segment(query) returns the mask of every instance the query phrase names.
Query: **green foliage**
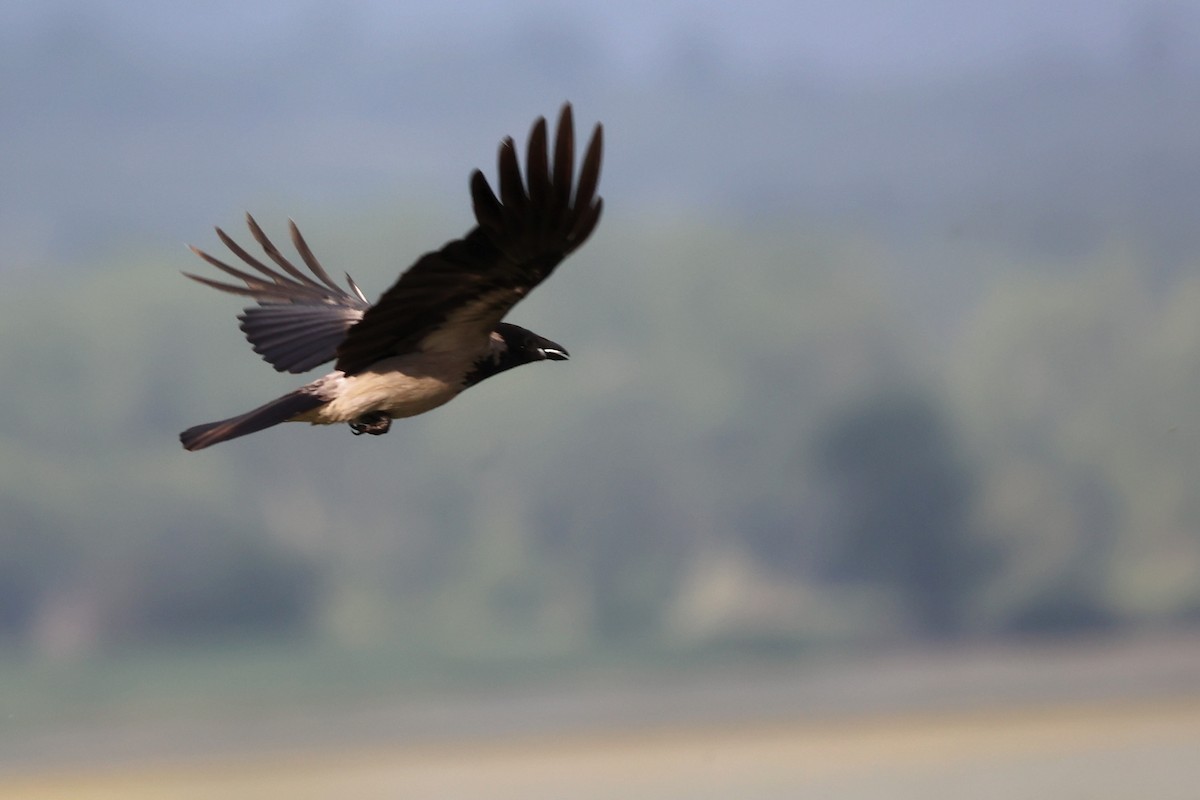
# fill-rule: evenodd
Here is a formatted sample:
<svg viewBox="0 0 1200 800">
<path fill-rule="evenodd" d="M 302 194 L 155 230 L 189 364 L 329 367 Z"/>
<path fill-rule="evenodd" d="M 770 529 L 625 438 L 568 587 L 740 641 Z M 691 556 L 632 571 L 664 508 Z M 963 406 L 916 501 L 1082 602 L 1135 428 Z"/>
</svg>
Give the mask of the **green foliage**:
<svg viewBox="0 0 1200 800">
<path fill-rule="evenodd" d="M 955 637 L 964 631 L 969 603 L 994 565 L 994 555 L 986 544 L 976 540 L 969 524 L 975 477 L 959 450 L 942 411 L 930 398 L 909 392 L 893 392 L 842 411 L 816 443 L 816 460 L 832 484 L 838 512 L 827 534 L 827 568 L 829 575 L 890 586 L 902 600 L 922 634 L 936 638 Z"/>
<path fill-rule="evenodd" d="M 266 538 L 261 531 L 170 528 L 138 550 L 117 579 L 128 607 L 117 609 L 121 620 L 120 636 L 140 641 L 158 641 L 185 638 L 215 639 L 251 635 L 286 636 L 306 632 L 322 593 L 316 564 Z"/>
<path fill-rule="evenodd" d="M 861 234 L 608 219 L 596 238 L 514 314 L 514 319 L 567 344 L 576 359 L 504 375 L 375 441 L 351 437 L 346 430 L 285 426 L 199 454 L 185 454 L 174 437 L 185 426 L 245 409 L 295 384 L 258 363 L 231 322 L 238 305 L 180 279 L 185 256 L 23 279 L 0 302 L 0 370 L 25 379 L 0 397 L 1 531 L 8 558 L 0 569 L 3 635 L 55 651 L 124 641 L 299 634 L 349 643 L 409 639 L 446 653 L 540 654 L 547 658 L 666 640 L 701 651 L 707 642 L 804 640 L 830 630 L 867 637 L 914 621 L 925 635 L 1075 629 L 1185 616 L 1199 604 L 1196 399 L 1200 396 L 1200 284 L 1187 279 L 1160 295 L 1139 277 L 1129 254 L 1105 252 L 1096 264 L 1024 265 L 958 242 L 955 255 L 990 282 L 955 295 L 980 299 L 962 310 L 947 346 L 929 347 L 887 278 L 908 256 Z M 340 253 L 370 294 L 385 287 L 396 267 L 358 252 L 381 237 L 394 250 L 428 240 L 431 220 L 399 214 L 309 233 L 319 252 Z M 741 563 L 720 593 L 703 589 L 709 565 Z M 26 297 L 55 296 L 56 326 Z M 836 575 L 863 589 L 851 600 Z M 710 624 L 680 627 L 701 614 Z"/>
<path fill-rule="evenodd" d="M 1009 272 L 989 293 L 961 341 L 950 372 L 952 396 L 972 451 L 980 458 L 985 477 L 982 517 L 1010 553 L 1008 572 L 993 597 L 993 614 L 1005 627 L 1030 618 L 1027 608 L 1039 598 L 1068 597 L 1095 610 L 1079 616 L 1143 622 L 1171 614 L 1194 598 L 1200 573 L 1200 522 L 1196 476 L 1200 474 L 1200 431 L 1195 414 L 1200 388 L 1200 284 L 1188 277 L 1161 294 L 1130 252 L 1112 248 L 1083 265 L 1036 273 Z"/>
</svg>

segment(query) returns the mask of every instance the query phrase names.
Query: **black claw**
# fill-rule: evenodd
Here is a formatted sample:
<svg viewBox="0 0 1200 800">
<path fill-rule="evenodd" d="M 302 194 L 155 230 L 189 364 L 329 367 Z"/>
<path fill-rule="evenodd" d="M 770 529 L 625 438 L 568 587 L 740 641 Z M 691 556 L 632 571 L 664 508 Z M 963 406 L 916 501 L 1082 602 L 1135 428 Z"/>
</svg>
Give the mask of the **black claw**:
<svg viewBox="0 0 1200 800">
<path fill-rule="evenodd" d="M 360 435 L 365 433 L 373 435 L 381 435 L 390 431 L 391 419 L 385 412 L 378 411 L 362 415 L 349 424 L 354 435 Z"/>
</svg>

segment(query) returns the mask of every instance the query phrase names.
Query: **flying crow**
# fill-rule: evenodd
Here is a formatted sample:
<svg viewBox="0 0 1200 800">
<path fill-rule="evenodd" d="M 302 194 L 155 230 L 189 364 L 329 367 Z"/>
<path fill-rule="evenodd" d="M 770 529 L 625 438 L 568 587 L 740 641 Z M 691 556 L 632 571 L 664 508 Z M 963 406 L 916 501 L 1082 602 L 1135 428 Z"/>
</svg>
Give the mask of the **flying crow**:
<svg viewBox="0 0 1200 800">
<path fill-rule="evenodd" d="M 348 423 L 354 433 L 386 434 L 393 419 L 417 415 L 444 404 L 469 387 L 503 371 L 526 363 L 569 358 L 562 345 L 500 319 L 589 237 L 600 217 L 603 201 L 596 195 L 602 152 L 602 127 L 596 124 L 576 182 L 572 109 L 568 103 L 560 112 L 551 162 L 545 118 L 537 119 L 529 137 L 524 181 L 512 137 L 504 139 L 499 149 L 499 199 L 478 169 L 469 180 L 476 226 L 464 236 L 420 257 L 373 306 L 347 273 L 348 291 L 340 287 L 320 265 L 293 222 L 290 226 L 291 239 L 308 273 L 287 260 L 248 214 L 249 230 L 276 269 L 255 258 L 218 227 L 217 238 L 253 272 L 227 264 L 193 246 L 196 255 L 242 283 L 237 285 L 186 273 L 191 278 L 218 290 L 252 298 L 257 303 L 242 310 L 240 327 L 255 350 L 278 371 L 301 373 L 332 360 L 335 370 L 252 411 L 228 419 L 189 428 L 179 436 L 186 450 L 197 450 L 290 420 L 320 424 Z"/>
</svg>

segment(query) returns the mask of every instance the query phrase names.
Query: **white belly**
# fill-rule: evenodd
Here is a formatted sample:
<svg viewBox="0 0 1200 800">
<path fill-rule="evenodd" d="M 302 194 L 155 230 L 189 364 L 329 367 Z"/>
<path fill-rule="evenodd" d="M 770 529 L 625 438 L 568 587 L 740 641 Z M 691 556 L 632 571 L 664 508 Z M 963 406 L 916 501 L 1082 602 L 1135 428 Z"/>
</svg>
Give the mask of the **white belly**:
<svg viewBox="0 0 1200 800">
<path fill-rule="evenodd" d="M 396 358 L 380 362 L 369 370 L 349 377 L 339 372 L 330 373 L 316 382 L 322 395 L 332 394 L 334 398 L 322 406 L 297 417 L 296 421 L 306 421 L 318 424 L 332 424 L 352 421 L 367 413 L 383 411 L 393 418 L 403 418 L 423 413 L 444 404 L 455 397 L 461 390 L 461 383 L 448 372 L 431 369 L 429 364 L 413 365 L 410 359 Z"/>
</svg>

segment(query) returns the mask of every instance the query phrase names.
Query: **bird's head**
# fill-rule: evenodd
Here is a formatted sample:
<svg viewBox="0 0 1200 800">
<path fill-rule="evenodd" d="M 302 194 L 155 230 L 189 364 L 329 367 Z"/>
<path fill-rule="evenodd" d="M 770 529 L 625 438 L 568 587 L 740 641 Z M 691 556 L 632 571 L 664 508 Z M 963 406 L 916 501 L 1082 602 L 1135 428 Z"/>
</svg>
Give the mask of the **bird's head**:
<svg viewBox="0 0 1200 800">
<path fill-rule="evenodd" d="M 509 323 L 500 323 L 495 331 L 503 339 L 507 357 L 513 360 L 512 366 L 536 361 L 549 360 L 560 361 L 569 359 L 569 354 L 565 347 L 551 340 L 536 334 L 531 331 Z"/>
<path fill-rule="evenodd" d="M 569 354 L 565 347 L 533 332 L 510 323 L 500 323 L 492 334 L 490 353 L 477 361 L 465 380 L 465 386 L 471 386 L 491 376 L 524 364 L 547 360 L 556 361 L 568 360 Z"/>
</svg>

